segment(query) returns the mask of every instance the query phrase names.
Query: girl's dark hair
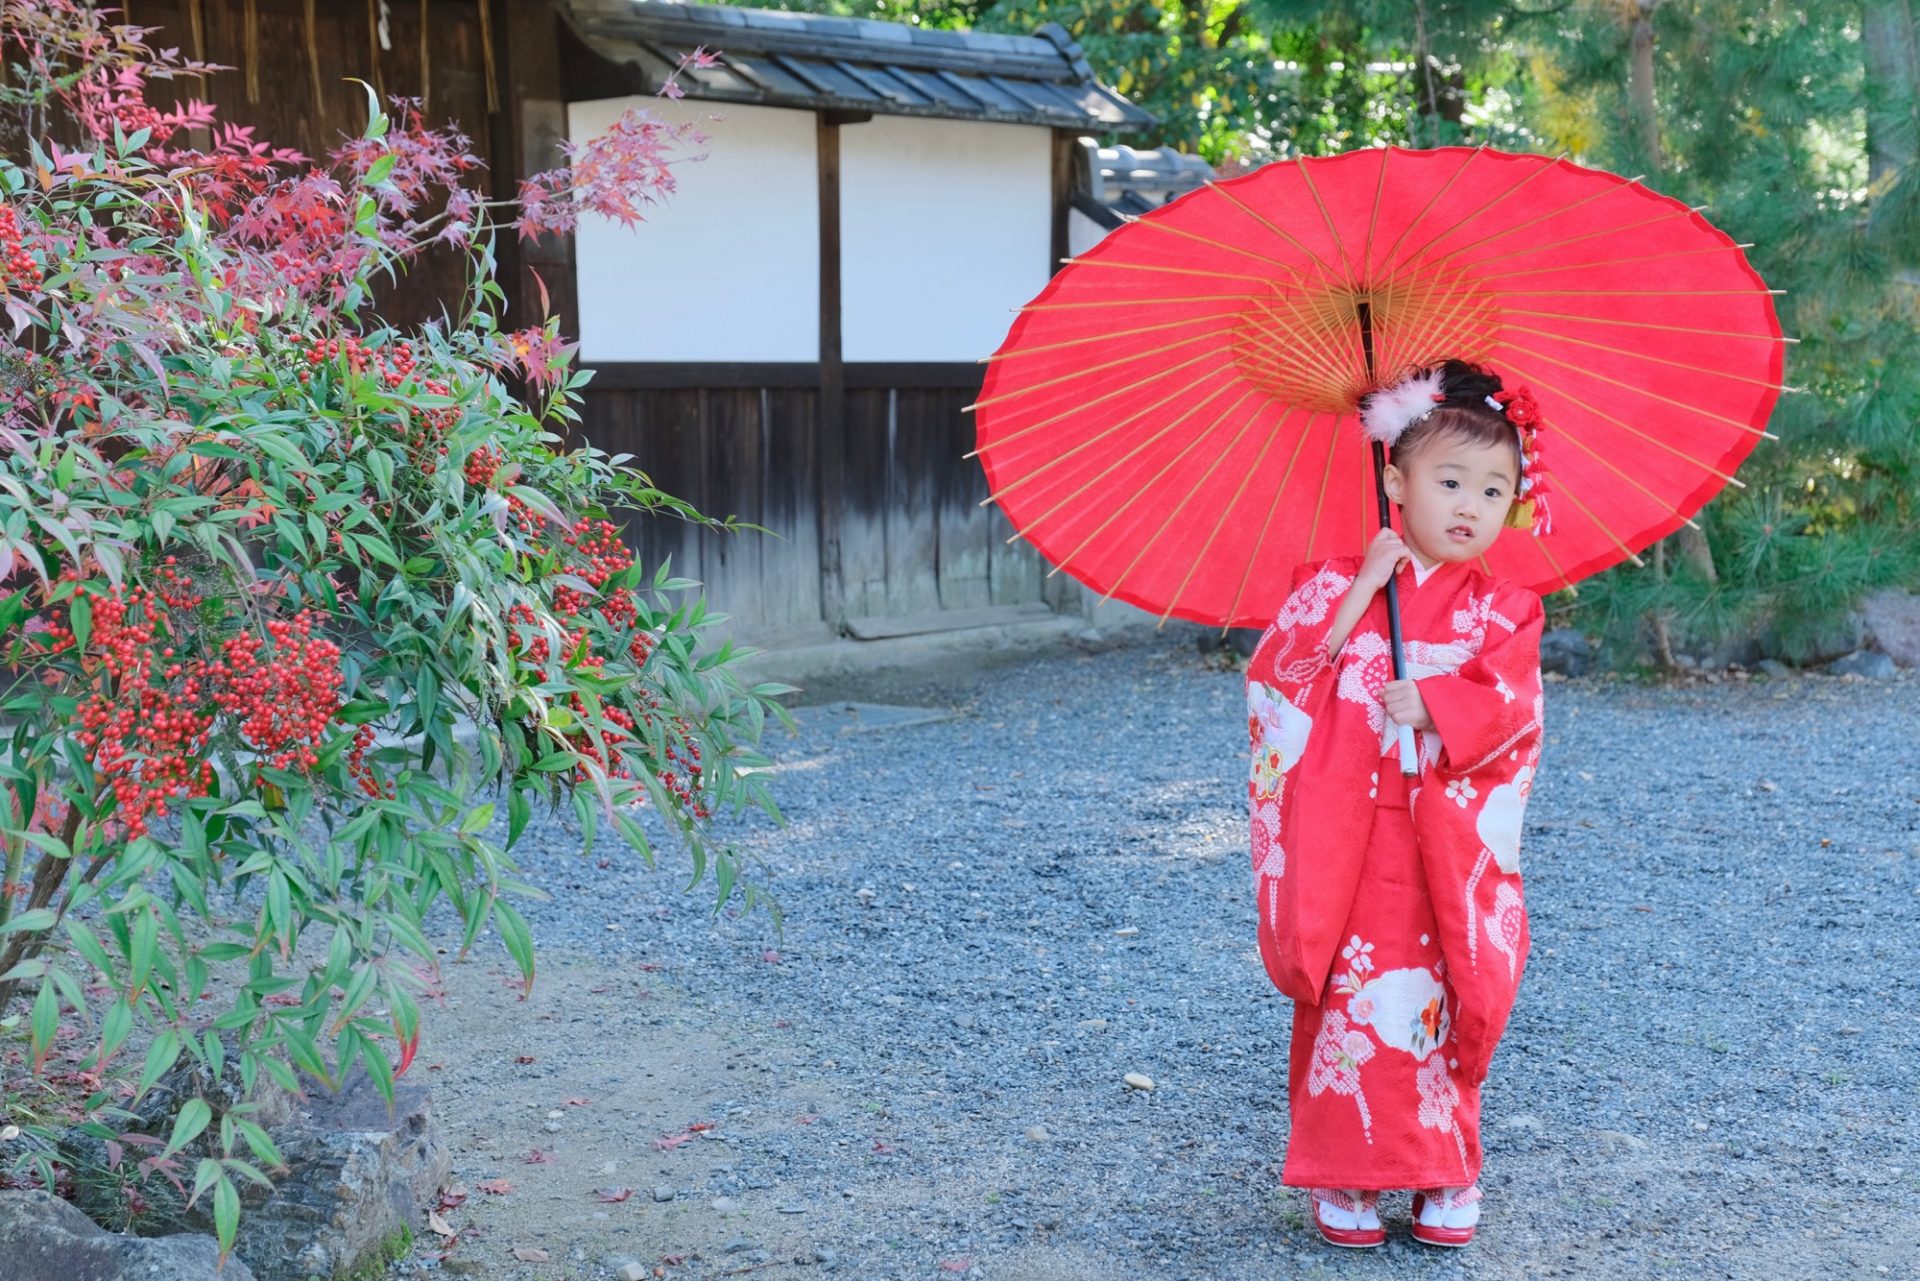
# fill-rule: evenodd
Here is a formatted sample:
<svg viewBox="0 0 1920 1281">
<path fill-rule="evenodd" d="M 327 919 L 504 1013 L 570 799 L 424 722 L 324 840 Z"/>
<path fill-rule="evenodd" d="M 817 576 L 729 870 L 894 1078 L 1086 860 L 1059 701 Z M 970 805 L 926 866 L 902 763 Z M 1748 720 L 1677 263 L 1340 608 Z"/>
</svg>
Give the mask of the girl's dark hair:
<svg viewBox="0 0 1920 1281">
<path fill-rule="evenodd" d="M 1434 440 L 1448 435 L 1479 446 L 1506 444 L 1513 450 L 1516 484 L 1522 463 L 1519 433 L 1502 411 L 1487 404 L 1487 397 L 1496 395 L 1504 389 L 1500 377 L 1486 368 L 1452 358 L 1440 364 L 1441 389 L 1446 399 L 1427 415 L 1407 428 L 1390 449 L 1390 461 L 1400 468 Z"/>
</svg>

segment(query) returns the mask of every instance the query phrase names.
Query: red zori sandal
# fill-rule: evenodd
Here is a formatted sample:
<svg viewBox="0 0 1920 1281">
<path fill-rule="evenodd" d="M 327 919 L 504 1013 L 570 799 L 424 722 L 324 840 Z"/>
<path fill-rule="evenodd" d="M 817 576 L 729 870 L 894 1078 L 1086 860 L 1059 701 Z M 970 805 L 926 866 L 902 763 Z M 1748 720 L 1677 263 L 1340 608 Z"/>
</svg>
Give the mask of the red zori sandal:
<svg viewBox="0 0 1920 1281">
<path fill-rule="evenodd" d="M 1411 1234 L 1416 1240 L 1429 1245 L 1458 1248 L 1468 1245 L 1472 1240 L 1478 1220 L 1482 1191 L 1476 1184 L 1466 1188 L 1441 1188 L 1416 1191 L 1413 1197 Z"/>
<path fill-rule="evenodd" d="M 1384 1245 L 1386 1233 L 1377 1213 L 1378 1191 L 1314 1188 L 1309 1196 L 1316 1227 L 1325 1241 L 1332 1245 L 1347 1248 L 1368 1248 Z"/>
</svg>

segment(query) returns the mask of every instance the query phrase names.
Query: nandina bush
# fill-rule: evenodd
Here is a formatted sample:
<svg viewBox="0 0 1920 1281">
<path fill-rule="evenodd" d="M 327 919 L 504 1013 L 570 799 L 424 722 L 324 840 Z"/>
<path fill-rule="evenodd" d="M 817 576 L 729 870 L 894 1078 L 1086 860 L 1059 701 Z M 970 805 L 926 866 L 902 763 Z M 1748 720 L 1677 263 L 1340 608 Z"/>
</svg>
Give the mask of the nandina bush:
<svg viewBox="0 0 1920 1281">
<path fill-rule="evenodd" d="M 6 0 L 3 39 L 13 69 L 0 96 L 26 149 L 0 170 L 0 640 L 9 669 L 0 775 L 5 874 L 0 890 L 0 1069 L 12 1115 L 0 1138 L 11 1178 L 60 1184 L 58 1134 L 80 1125 L 132 1176 L 160 1176 L 211 1208 L 224 1247 L 233 1243 L 241 1181 L 265 1182 L 278 1153 L 244 1106 L 218 1116 L 196 1099 L 161 1138 L 115 1127 L 130 1101 L 183 1059 L 292 1089 L 298 1069 L 329 1081 L 359 1064 L 388 1096 L 420 1045 L 418 993 L 437 965 L 428 914 L 450 904 L 462 952 L 490 927 L 530 984 L 534 946 L 515 906 L 515 850 L 536 807 L 569 800 L 589 838 L 609 828 L 651 862 L 649 832 L 676 837 L 717 897 L 779 908 L 752 885 L 713 822 L 723 809 L 774 808 L 750 766 L 778 685 L 743 685 L 731 650 L 701 644 L 709 616 L 694 584 L 635 563 L 616 522 L 624 512 L 659 513 L 720 525 L 654 488 L 628 461 L 561 438 L 583 381 L 553 323 L 504 333 L 490 245 L 496 211 L 470 186 L 478 166 L 453 130 L 429 128 L 408 103 L 318 165 L 256 143 L 243 129 L 214 130 L 208 151 L 180 145 L 212 122 L 205 106 L 149 107 L 149 82 L 177 65 L 72 0 Z M 635 222 L 690 135 L 637 114 L 523 188 L 522 235 L 563 227 L 589 209 Z M 468 256 L 472 286 L 443 322 L 404 332 L 379 322 L 371 299 L 429 244 Z"/>
</svg>

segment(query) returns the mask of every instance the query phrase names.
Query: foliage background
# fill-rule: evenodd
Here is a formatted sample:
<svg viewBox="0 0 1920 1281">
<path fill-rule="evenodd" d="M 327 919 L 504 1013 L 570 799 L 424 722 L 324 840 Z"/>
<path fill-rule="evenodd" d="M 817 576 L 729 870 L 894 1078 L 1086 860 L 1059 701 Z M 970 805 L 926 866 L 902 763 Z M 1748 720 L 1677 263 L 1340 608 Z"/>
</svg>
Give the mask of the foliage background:
<svg viewBox="0 0 1920 1281">
<path fill-rule="evenodd" d="M 1790 386 L 1772 422 L 1780 443 L 1762 442 L 1741 473 L 1749 488 L 1722 493 L 1703 515 L 1704 535 L 1678 534 L 1641 568 L 1620 567 L 1549 603 L 1563 616 L 1604 637 L 1617 658 L 1670 664 L 1687 652 L 1754 658 L 1751 643 L 1796 662 L 1831 657 L 1855 644 L 1849 609 L 1866 591 L 1920 582 L 1913 487 L 1920 455 L 1920 367 L 1902 357 L 1914 348 L 1920 287 L 1920 180 L 1914 177 L 1920 74 L 1910 0 L 1861 0 L 1823 5 L 1716 0 L 987 0 L 807 0 L 778 7 L 1019 34 L 1052 20 L 1072 31 L 1098 74 L 1162 120 L 1158 136 L 1101 140 L 1196 151 L 1223 169 L 1373 145 L 1479 144 L 1568 155 L 1581 163 L 1644 177 L 1648 185 L 1709 210 L 1782 297 Z"/>
</svg>

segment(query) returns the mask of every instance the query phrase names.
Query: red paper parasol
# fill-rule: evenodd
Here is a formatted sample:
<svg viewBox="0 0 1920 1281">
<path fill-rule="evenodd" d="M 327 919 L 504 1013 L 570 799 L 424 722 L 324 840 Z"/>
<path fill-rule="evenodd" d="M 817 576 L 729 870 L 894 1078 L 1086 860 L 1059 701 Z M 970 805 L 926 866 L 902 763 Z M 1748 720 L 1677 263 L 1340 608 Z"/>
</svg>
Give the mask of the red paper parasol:
<svg viewBox="0 0 1920 1281">
<path fill-rule="evenodd" d="M 1412 151 L 1395 148 L 1279 163 L 1193 192 L 1119 229 L 1065 267 L 1019 317 L 990 363 L 976 411 L 977 444 L 992 494 L 1014 525 L 1052 564 L 1099 592 L 1157 613 L 1220 626 L 1264 626 L 1277 610 L 1297 562 L 1362 551 L 1379 525 L 1372 459 L 1354 416 L 1360 395 L 1414 367 L 1452 356 L 1487 364 L 1511 386 L 1530 385 L 1541 410 L 1553 504 L 1552 533 L 1505 529 L 1484 560 L 1490 572 L 1547 593 L 1615 564 L 1678 528 L 1726 483 L 1761 436 L 1780 389 L 1784 347 L 1771 294 L 1735 243 L 1689 207 L 1621 177 L 1544 157 L 1465 148 Z"/>
</svg>

